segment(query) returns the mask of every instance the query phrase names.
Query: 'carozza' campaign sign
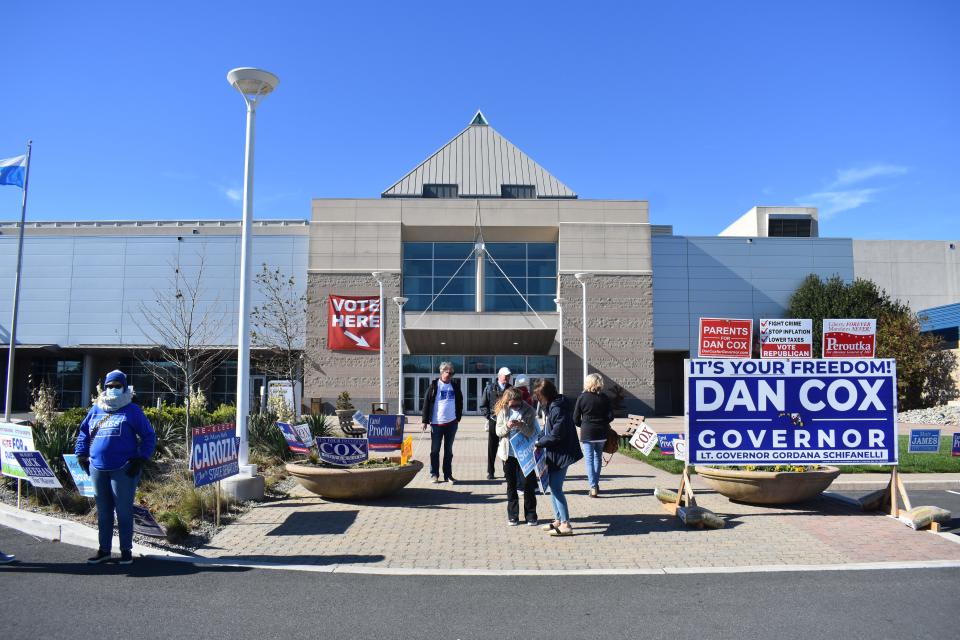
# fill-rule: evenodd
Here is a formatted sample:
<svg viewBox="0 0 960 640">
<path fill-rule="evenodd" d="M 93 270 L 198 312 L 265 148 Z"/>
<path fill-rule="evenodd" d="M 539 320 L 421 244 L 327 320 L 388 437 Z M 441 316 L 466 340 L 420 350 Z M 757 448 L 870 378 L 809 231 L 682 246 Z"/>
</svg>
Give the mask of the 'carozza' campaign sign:
<svg viewBox="0 0 960 640">
<path fill-rule="evenodd" d="M 328 304 L 328 350 L 350 350 L 377 351 L 381 348 L 379 335 L 381 319 L 380 298 L 365 296 L 341 296 L 330 293 Z"/>
<path fill-rule="evenodd" d="M 192 451 L 190 467 L 194 474 L 195 486 L 199 487 L 239 474 L 239 438 L 235 437 L 235 426 L 231 424 L 216 424 L 192 428 Z"/>
<path fill-rule="evenodd" d="M 749 319 L 699 318 L 699 336 L 698 355 L 702 358 L 710 357 L 717 358 L 737 358 L 746 359 L 751 358 L 753 321 Z"/>
<path fill-rule="evenodd" d="M 812 358 L 813 331 L 811 319 L 767 319 L 761 318 L 759 322 L 759 332 L 761 347 L 761 358 Z"/>
<path fill-rule="evenodd" d="M 687 435 L 689 463 L 710 465 L 776 464 L 896 464 L 898 460 L 896 417 L 896 367 L 893 359 L 861 360 L 750 360 L 742 361 L 699 359 L 686 361 Z"/>
<path fill-rule="evenodd" d="M 400 449 L 402 444 L 405 420 L 405 415 L 370 414 L 367 420 L 367 438 L 369 442 L 369 449 L 373 451 L 391 451 Z"/>
</svg>

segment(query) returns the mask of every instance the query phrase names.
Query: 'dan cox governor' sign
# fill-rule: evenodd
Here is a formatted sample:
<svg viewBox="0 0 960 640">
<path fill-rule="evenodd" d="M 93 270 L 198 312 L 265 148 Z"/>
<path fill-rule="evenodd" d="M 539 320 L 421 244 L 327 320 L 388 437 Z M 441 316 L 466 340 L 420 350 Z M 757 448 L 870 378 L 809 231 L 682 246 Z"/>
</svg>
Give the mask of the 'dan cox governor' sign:
<svg viewBox="0 0 960 640">
<path fill-rule="evenodd" d="M 328 301 L 328 350 L 347 350 L 378 351 L 380 347 L 380 336 L 381 310 L 380 299 L 375 296 L 343 296 L 330 294 Z"/>
<path fill-rule="evenodd" d="M 875 353 L 876 319 L 823 319 L 822 358 L 873 358 Z"/>
<path fill-rule="evenodd" d="M 699 336 L 698 355 L 702 358 L 708 357 L 717 358 L 739 358 L 746 359 L 751 358 L 753 321 L 749 319 L 699 318 Z"/>
<path fill-rule="evenodd" d="M 896 372 L 894 359 L 860 360 L 725 360 L 698 359 L 686 361 L 687 435 L 689 463 L 715 466 L 755 464 L 762 465 L 793 464 L 801 465 L 898 464 L 896 414 Z"/>
</svg>

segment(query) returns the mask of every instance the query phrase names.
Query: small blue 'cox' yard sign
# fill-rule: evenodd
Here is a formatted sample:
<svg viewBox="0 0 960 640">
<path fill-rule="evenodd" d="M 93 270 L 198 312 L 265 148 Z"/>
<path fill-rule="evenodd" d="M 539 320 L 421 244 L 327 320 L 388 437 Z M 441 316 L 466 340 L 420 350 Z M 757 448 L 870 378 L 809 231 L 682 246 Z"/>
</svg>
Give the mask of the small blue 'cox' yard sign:
<svg viewBox="0 0 960 640">
<path fill-rule="evenodd" d="M 369 456 L 368 440 L 364 438 L 316 437 L 316 442 L 320 459 L 324 462 L 339 466 L 349 466 L 365 462 Z"/>
<path fill-rule="evenodd" d="M 940 429 L 912 429 L 910 433 L 908 449 L 908 453 L 938 453 L 939 449 Z"/>
<path fill-rule="evenodd" d="M 952 449 L 952 456 L 960 457 L 960 433 L 953 434 Z"/>
</svg>

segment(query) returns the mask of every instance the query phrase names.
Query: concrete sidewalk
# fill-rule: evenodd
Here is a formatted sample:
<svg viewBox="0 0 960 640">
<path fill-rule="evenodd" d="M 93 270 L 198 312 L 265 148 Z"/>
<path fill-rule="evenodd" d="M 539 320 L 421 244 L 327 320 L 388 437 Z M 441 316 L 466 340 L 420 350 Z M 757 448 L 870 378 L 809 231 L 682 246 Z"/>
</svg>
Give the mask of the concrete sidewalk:
<svg viewBox="0 0 960 640">
<path fill-rule="evenodd" d="M 855 566 L 870 563 L 960 562 L 960 537 L 917 532 L 884 515 L 855 513 L 825 498 L 797 508 L 769 508 L 735 504 L 715 493 L 700 492 L 697 501 L 727 519 L 726 530 L 689 530 L 665 512 L 652 493 L 657 486 L 675 489 L 679 478 L 618 454 L 604 470 L 600 498 L 589 498 L 582 461 L 571 469 L 566 486 L 575 537 L 553 539 L 537 527 L 507 527 L 504 485 L 498 464 L 498 481 L 485 480 L 486 436 L 477 420 L 462 423 L 455 446 L 454 473 L 460 483 L 431 485 L 426 469 L 396 497 L 360 504 L 328 502 L 298 489 L 292 498 L 259 506 L 222 531 L 199 555 L 229 561 L 299 564 L 364 571 L 418 570 L 431 571 L 672 571 L 754 567 L 782 568 Z M 428 459 L 429 438 L 415 435 L 415 458 Z M 552 518 L 549 496 L 539 496 L 538 513 L 544 523 Z"/>
</svg>

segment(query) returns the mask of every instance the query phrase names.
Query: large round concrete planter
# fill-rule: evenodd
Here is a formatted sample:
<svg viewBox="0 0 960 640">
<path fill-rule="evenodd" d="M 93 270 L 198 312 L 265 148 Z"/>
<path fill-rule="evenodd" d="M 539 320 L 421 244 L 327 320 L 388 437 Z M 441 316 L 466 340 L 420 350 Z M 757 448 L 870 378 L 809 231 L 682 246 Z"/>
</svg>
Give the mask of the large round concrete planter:
<svg viewBox="0 0 960 640">
<path fill-rule="evenodd" d="M 421 461 L 411 460 L 407 465 L 392 467 L 376 467 L 334 468 L 290 463 L 286 464 L 286 470 L 304 488 L 324 498 L 339 500 L 355 500 L 372 499 L 390 495 L 397 492 L 411 482 L 424 465 Z"/>
<path fill-rule="evenodd" d="M 732 500 L 752 504 L 786 504 L 802 502 L 814 498 L 825 490 L 841 472 L 837 467 L 826 466 L 819 469 L 800 472 L 788 472 L 750 471 L 697 466 L 696 471 L 713 489 Z"/>
</svg>

